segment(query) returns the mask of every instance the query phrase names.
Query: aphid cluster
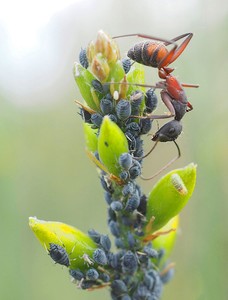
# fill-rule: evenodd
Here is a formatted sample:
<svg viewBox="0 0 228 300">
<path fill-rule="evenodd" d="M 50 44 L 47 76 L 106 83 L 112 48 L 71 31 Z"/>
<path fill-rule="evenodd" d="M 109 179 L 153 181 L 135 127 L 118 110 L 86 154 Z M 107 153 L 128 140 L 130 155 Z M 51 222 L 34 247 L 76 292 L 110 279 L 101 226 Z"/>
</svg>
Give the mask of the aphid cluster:
<svg viewBox="0 0 228 300">
<path fill-rule="evenodd" d="M 49 254 L 55 262 L 68 267 L 72 279 L 83 289 L 95 289 L 108 286 L 113 300 L 158 300 L 161 296 L 163 285 L 169 281 L 173 275 L 173 269 L 159 264 L 164 254 L 162 250 L 156 251 L 151 243 L 152 239 L 148 237 L 145 228 L 147 205 L 147 198 L 136 181 L 137 177 L 142 176 L 142 163 L 144 158 L 152 152 L 158 142 L 173 141 L 178 148 L 178 158 L 181 152 L 175 141 L 182 131 L 181 120 L 187 111 L 193 109 L 182 87 L 195 85 L 180 84 L 172 74 L 173 69 L 168 67 L 185 49 L 193 34 L 185 34 L 171 40 L 171 41 L 138 34 L 138 36 L 152 40 L 139 43 L 129 50 L 127 58 L 121 60 L 122 65 L 125 75 L 122 82 L 110 82 L 102 83 L 97 79 L 93 79 L 90 84 L 92 89 L 97 95 L 95 109 L 76 102 L 80 105 L 80 114 L 84 122 L 89 124 L 98 137 L 105 115 L 117 124 L 127 139 L 129 152 L 125 152 L 120 155 L 116 162 L 120 170 L 118 177 L 113 177 L 102 164 L 97 151 L 93 153 L 94 160 L 100 169 L 100 180 L 104 193 L 104 197 L 107 204 L 109 230 L 113 236 L 117 251 L 113 252 L 113 248 L 109 237 L 92 229 L 87 233 L 97 246 L 92 255 L 83 254 L 84 269 L 72 269 L 70 258 L 63 247 L 54 244 L 50 244 Z M 124 92 L 128 83 L 125 76 L 131 71 L 133 61 L 157 68 L 159 76 L 163 81 L 151 86 L 143 85 L 136 82 L 128 85 L 134 86 L 128 94 Z M 153 119 L 164 119 L 170 117 L 174 118 L 159 129 L 153 136 L 154 145 L 149 153 L 144 155 L 142 135 L 148 134 L 152 128 Z M 158 100 L 155 90 L 161 88 L 161 99 L 170 111 L 170 115 L 155 115 L 154 112 L 158 104 Z M 86 69 L 90 67 L 87 49 L 82 49 L 79 55 L 79 60 L 82 67 Z M 173 178 L 173 183 L 181 192 L 183 189 L 177 178 Z M 185 38 L 181 45 L 177 46 L 176 41 Z M 144 93 L 140 87 L 150 87 Z M 166 45 L 171 45 L 172 49 L 168 51 Z M 112 90 L 117 84 L 119 90 Z M 162 170 L 173 162 L 176 158 L 169 163 Z"/>
</svg>

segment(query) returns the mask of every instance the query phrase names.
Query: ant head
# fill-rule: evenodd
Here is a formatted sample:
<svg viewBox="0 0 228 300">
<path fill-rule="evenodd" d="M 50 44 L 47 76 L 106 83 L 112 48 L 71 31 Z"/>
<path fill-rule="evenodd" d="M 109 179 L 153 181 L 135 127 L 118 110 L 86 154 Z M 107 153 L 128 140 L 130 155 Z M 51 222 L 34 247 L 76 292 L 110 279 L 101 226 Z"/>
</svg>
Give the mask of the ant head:
<svg viewBox="0 0 228 300">
<path fill-rule="evenodd" d="M 172 120 L 161 127 L 155 134 L 152 139 L 154 141 L 158 141 L 163 142 L 172 141 L 176 140 L 182 131 L 182 126 L 180 122 L 176 120 Z"/>
</svg>

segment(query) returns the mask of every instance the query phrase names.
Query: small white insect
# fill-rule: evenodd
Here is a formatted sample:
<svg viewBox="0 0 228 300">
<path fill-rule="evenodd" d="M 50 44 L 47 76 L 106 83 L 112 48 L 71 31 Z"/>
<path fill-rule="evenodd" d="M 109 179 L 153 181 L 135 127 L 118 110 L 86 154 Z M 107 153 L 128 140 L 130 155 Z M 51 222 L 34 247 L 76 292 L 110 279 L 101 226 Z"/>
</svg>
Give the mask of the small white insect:
<svg viewBox="0 0 228 300">
<path fill-rule="evenodd" d="M 173 174 L 171 177 L 171 181 L 175 189 L 182 195 L 186 195 L 188 192 L 188 191 L 181 177 L 177 174 Z"/>
<path fill-rule="evenodd" d="M 119 98 L 119 92 L 118 91 L 114 91 L 113 96 L 114 100 L 116 100 L 116 102 Z"/>
<path fill-rule="evenodd" d="M 94 261 L 90 258 L 88 254 L 84 253 L 81 258 L 87 263 L 87 266 L 95 264 L 94 263 Z"/>
</svg>

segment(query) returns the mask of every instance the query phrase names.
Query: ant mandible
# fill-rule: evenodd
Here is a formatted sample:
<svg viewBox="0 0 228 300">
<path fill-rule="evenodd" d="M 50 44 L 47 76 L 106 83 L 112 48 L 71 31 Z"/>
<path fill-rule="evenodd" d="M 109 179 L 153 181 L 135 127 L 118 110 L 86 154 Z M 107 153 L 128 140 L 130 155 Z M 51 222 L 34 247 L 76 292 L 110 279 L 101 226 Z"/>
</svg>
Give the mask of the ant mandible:
<svg viewBox="0 0 228 300">
<path fill-rule="evenodd" d="M 153 41 L 140 42 L 134 45 L 128 52 L 127 56 L 134 61 L 144 65 L 153 67 L 158 69 L 158 74 L 160 78 L 165 80 L 156 84 L 155 88 L 162 88 L 161 95 L 162 100 L 170 112 L 170 115 L 148 115 L 140 118 L 162 119 L 166 118 L 175 117 L 175 109 L 172 103 L 172 100 L 178 101 L 186 106 L 186 111 L 192 110 L 193 108 L 190 102 L 188 102 L 186 94 L 182 87 L 198 87 L 198 85 L 189 84 L 181 83 L 171 74 L 174 69 L 167 67 L 178 58 L 185 49 L 190 41 L 194 33 L 186 33 L 172 39 L 173 40 L 168 40 L 148 35 L 137 33 L 139 34 L 130 34 L 118 36 L 113 37 L 114 39 L 123 37 L 136 36 L 149 39 Z M 183 42 L 178 46 L 175 41 L 185 38 Z M 165 47 L 172 44 L 173 47 L 170 51 Z M 146 87 L 150 87 L 152 86 L 138 84 L 136 85 Z"/>
</svg>

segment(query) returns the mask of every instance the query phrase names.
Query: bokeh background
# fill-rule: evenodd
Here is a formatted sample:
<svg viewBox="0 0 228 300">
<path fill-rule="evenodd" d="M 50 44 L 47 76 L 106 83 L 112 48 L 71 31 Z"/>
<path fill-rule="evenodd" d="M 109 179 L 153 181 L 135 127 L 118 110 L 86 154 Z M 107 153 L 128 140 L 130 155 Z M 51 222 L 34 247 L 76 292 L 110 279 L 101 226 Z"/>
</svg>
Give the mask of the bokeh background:
<svg viewBox="0 0 228 300">
<path fill-rule="evenodd" d="M 102 29 L 111 35 L 141 32 L 170 39 L 185 32 L 194 32 L 194 37 L 182 56 L 173 64 L 176 68 L 175 73 L 182 82 L 199 83 L 200 89 L 188 89 L 187 94 L 194 107 L 193 111 L 184 117 L 184 131 L 178 142 L 182 151 L 182 158 L 171 168 L 184 166 L 192 161 L 198 164 L 198 177 L 196 189 L 190 202 L 181 215 L 181 230 L 171 259 L 176 262 L 176 276 L 166 288 L 163 296 L 163 300 L 201 300 L 228 299 L 227 281 L 228 271 L 227 196 L 228 144 L 227 134 L 228 130 L 227 116 L 228 108 L 227 94 L 228 76 L 228 2 L 224 0 L 191 0 L 187 1 L 175 0 L 150 0 L 132 1 L 90 0 L 46 1 L 11 0 L 0 3 L 0 229 L 0 299 L 14 300 L 43 299 L 78 299 L 82 300 L 99 299 L 109 299 L 108 292 L 103 289 L 95 292 L 79 291 L 70 281 L 66 269 L 53 264 L 28 227 L 28 216 L 34 216 L 47 220 L 57 220 L 74 225 L 86 232 L 90 228 L 94 228 L 104 233 L 108 233 L 106 222 L 106 208 L 96 170 L 85 154 L 81 120 L 74 99 L 81 99 L 72 74 L 72 63 L 78 59 L 79 50 L 95 38 L 98 30 Z M 145 161 L 144 175 L 151 174 L 163 166 L 176 152 L 174 145 L 170 143 L 157 146 L 156 151 Z M 123 55 L 139 38 L 129 38 L 118 41 Z M 155 83 L 158 79 L 156 70 L 147 68 L 147 83 Z M 154 182 L 142 182 L 145 192 L 149 192 Z M 146 147 L 150 147 L 149 137 L 145 137 Z M 164 111 L 162 105 L 159 110 Z"/>
</svg>

